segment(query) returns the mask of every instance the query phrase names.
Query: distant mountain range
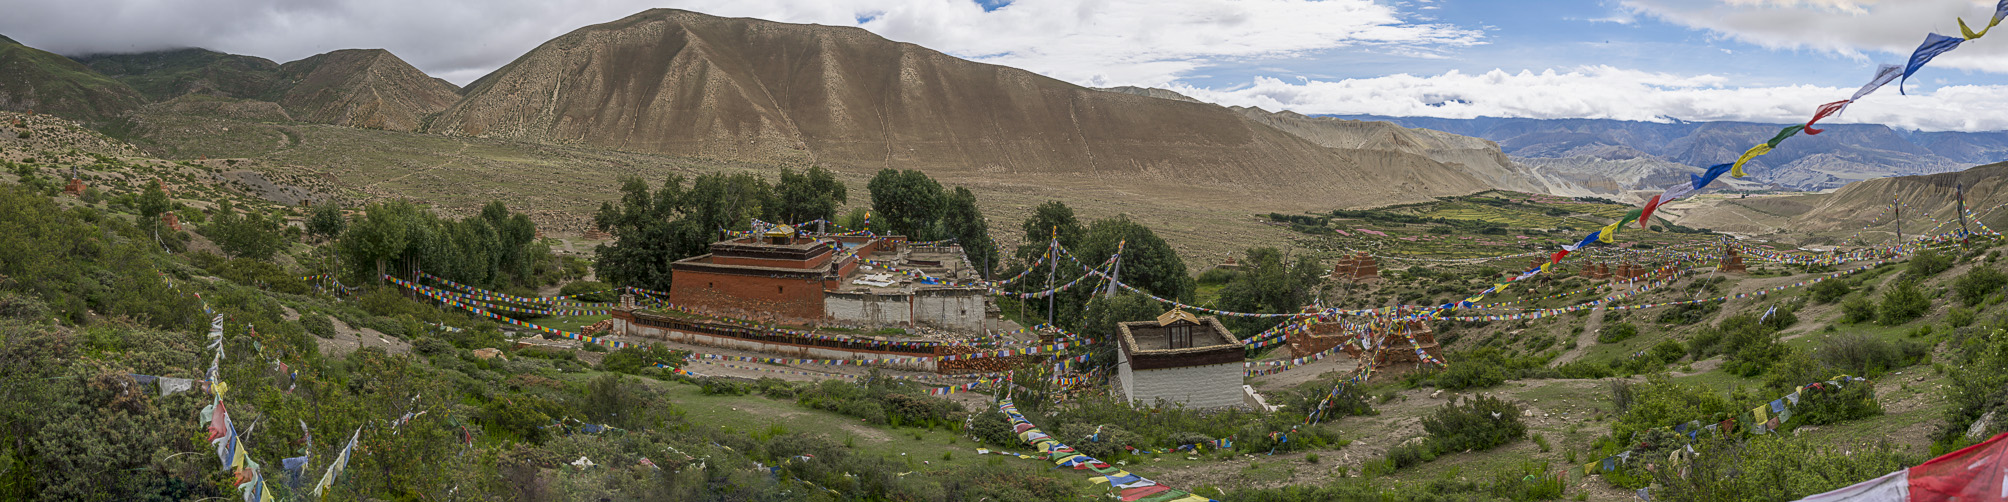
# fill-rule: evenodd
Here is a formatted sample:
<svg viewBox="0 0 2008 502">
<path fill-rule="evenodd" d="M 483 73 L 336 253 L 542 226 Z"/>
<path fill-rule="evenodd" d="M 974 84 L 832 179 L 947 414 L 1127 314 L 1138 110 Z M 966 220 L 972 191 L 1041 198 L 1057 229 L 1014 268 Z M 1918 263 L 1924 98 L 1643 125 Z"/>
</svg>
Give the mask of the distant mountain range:
<svg viewBox="0 0 2008 502">
<path fill-rule="evenodd" d="M 1655 174 L 1681 170 L 1677 166 L 1697 168 L 1733 160 L 1750 146 L 1769 138 L 1785 125 L 1739 122 L 1648 122 L 1595 119 L 1551 119 L 1495 118 L 1455 119 L 1345 115 L 1336 118 L 1379 121 L 1482 138 L 1497 142 L 1503 152 L 1545 174 L 1602 184 L 1592 172 L 1615 172 L 1627 163 L 1649 166 Z M 1835 189 L 1855 181 L 1885 177 L 1949 172 L 2008 159 L 2008 132 L 1923 132 L 1895 130 L 1882 125 L 1836 124 L 1822 126 L 1824 134 L 1794 136 L 1773 152 L 1747 164 L 1755 180 L 1794 190 Z M 1676 182 L 1672 177 L 1649 173 L 1637 180 L 1590 188 L 1594 191 L 1659 188 L 1653 183 Z"/>
</svg>

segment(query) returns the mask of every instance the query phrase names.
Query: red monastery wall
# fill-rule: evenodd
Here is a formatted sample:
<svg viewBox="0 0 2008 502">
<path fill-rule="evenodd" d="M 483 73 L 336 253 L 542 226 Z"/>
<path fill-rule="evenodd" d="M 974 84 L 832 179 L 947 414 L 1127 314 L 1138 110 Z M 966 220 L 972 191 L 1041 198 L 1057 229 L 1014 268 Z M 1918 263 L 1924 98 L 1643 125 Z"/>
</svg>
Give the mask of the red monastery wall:
<svg viewBox="0 0 2008 502">
<path fill-rule="evenodd" d="M 823 283 L 820 279 L 781 278 L 718 274 L 693 270 L 676 272 L 670 292 L 672 303 L 685 307 L 718 311 L 741 311 L 749 313 L 765 313 L 785 318 L 806 319 L 819 319 L 824 316 Z"/>
</svg>

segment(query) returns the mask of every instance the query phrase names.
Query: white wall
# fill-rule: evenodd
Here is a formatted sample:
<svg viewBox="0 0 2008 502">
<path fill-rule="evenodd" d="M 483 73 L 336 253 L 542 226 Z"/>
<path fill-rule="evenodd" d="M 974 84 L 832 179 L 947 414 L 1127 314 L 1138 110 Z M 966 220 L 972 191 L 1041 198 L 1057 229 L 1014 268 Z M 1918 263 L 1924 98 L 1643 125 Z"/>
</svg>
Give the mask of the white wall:
<svg viewBox="0 0 2008 502">
<path fill-rule="evenodd" d="M 951 289 L 924 289 L 910 295 L 902 294 L 882 295 L 825 291 L 825 314 L 832 319 L 880 325 L 909 325 L 916 322 L 944 329 L 979 332 L 985 329 L 985 318 L 989 297 L 981 290 Z"/>
<path fill-rule="evenodd" d="M 1153 405 L 1159 398 L 1169 403 L 1182 403 L 1189 408 L 1217 408 L 1245 406 L 1245 398 L 1242 388 L 1243 366 L 1239 362 L 1188 367 L 1141 370 L 1133 370 L 1126 364 L 1119 365 L 1119 374 L 1125 397 L 1135 405 Z"/>
<path fill-rule="evenodd" d="M 889 325 L 906 325 L 911 322 L 913 306 L 909 295 L 876 295 L 860 293 L 844 293 L 825 291 L 824 305 L 826 315 L 837 320 Z"/>
</svg>

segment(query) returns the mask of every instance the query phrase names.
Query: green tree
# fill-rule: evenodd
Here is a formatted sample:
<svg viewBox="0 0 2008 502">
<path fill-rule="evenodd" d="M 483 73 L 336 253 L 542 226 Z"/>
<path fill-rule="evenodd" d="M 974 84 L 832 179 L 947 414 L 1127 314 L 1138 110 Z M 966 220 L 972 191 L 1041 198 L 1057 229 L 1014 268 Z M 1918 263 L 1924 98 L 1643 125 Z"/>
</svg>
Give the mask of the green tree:
<svg viewBox="0 0 2008 502">
<path fill-rule="evenodd" d="M 158 237 L 161 215 L 170 210 L 171 202 L 159 183 L 154 183 L 147 186 L 137 200 L 137 208 L 142 218 L 153 231 L 156 241 Z"/>
<path fill-rule="evenodd" d="M 1048 201 L 1036 207 L 1031 215 L 1023 222 L 1024 242 L 1016 251 L 1016 257 L 1029 264 L 1047 251 L 1049 241 L 1057 238 L 1061 246 L 1071 249 L 1078 245 L 1086 233 L 1086 229 L 1077 219 L 1072 209 L 1060 201 Z"/>
<path fill-rule="evenodd" d="M 989 234 L 988 225 L 978 207 L 973 192 L 964 187 L 958 186 L 942 200 L 941 225 L 949 237 L 955 239 L 980 275 L 987 276 L 997 263 L 996 248 Z"/>
<path fill-rule="evenodd" d="M 1322 268 L 1311 256 L 1300 257 L 1293 263 L 1288 263 L 1282 252 L 1274 248 L 1263 247 L 1248 250 L 1243 270 L 1220 291 L 1220 307 L 1228 311 L 1276 314 L 1296 312 L 1303 306 L 1311 303 L 1311 297 L 1322 280 Z M 1223 320 L 1240 336 L 1250 336 L 1279 324 L 1281 318 L 1234 317 Z"/>
<path fill-rule="evenodd" d="M 744 173 L 735 175 L 709 174 L 698 177 L 686 189 L 683 176 L 672 175 L 665 180 L 661 189 L 651 193 L 646 183 L 638 179 L 628 179 L 623 184 L 621 202 L 604 203 L 595 217 L 595 227 L 614 235 L 613 242 L 596 247 L 595 271 L 601 280 L 614 284 L 665 290 L 670 288 L 672 262 L 702 253 L 720 237 L 719 230 L 741 230 L 750 228 L 751 220 L 762 215 L 772 204 L 772 191 L 763 180 Z"/>
<path fill-rule="evenodd" d="M 219 206 L 218 215 L 199 230 L 214 242 L 226 253 L 232 256 L 262 260 L 269 259 L 286 245 L 286 231 L 282 220 L 261 214 L 236 211 L 231 201 L 225 200 Z"/>
<path fill-rule="evenodd" d="M 314 206 L 306 223 L 306 231 L 311 235 L 324 240 L 332 240 L 340 236 L 347 226 L 348 222 L 339 205 L 332 203 L 323 203 Z"/>
<path fill-rule="evenodd" d="M 937 228 L 943 191 L 941 185 L 921 171 L 915 170 L 902 171 L 888 168 L 876 174 L 868 184 L 875 219 L 883 224 L 892 234 L 903 235 L 914 241 L 930 241 L 939 239 L 941 234 Z"/>
<path fill-rule="evenodd" d="M 362 216 L 357 218 L 338 244 L 340 252 L 352 267 L 373 265 L 376 274 L 368 277 L 373 281 L 387 273 L 387 265 L 404 251 L 411 239 L 411 229 L 408 220 L 415 218 L 417 209 L 408 202 L 401 201 L 373 204 L 367 208 Z M 365 271 L 357 268 L 358 275 Z"/>
<path fill-rule="evenodd" d="M 836 179 L 833 173 L 819 166 L 814 166 L 800 174 L 786 167 L 781 170 L 779 182 L 775 185 L 775 197 L 774 218 L 783 223 L 794 224 L 820 219 L 835 220 L 838 206 L 847 202 L 847 188 L 842 182 Z"/>
</svg>

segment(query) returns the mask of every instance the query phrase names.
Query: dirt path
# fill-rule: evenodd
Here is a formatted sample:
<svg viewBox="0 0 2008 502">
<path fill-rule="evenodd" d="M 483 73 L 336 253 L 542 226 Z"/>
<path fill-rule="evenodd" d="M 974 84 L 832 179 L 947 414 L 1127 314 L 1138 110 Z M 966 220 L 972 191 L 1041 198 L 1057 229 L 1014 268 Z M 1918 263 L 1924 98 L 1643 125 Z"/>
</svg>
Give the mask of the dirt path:
<svg viewBox="0 0 2008 502">
<path fill-rule="evenodd" d="M 331 318 L 336 337 L 329 339 L 315 338 L 318 347 L 325 357 L 343 357 L 364 347 L 380 347 L 392 354 L 401 354 L 409 352 L 410 344 L 399 339 L 389 337 L 378 331 L 367 328 L 355 328 L 337 318 Z"/>
<path fill-rule="evenodd" d="M 1577 336 L 1575 348 L 1568 351 L 1555 359 L 1553 365 L 1558 366 L 1571 362 L 1581 357 L 1588 351 L 1590 347 L 1597 343 L 1596 337 L 1605 316 L 1608 303 L 1598 305 L 1591 311 L 1582 333 Z"/>
</svg>

